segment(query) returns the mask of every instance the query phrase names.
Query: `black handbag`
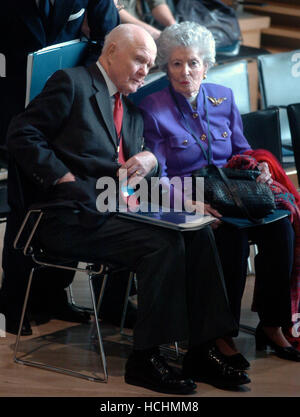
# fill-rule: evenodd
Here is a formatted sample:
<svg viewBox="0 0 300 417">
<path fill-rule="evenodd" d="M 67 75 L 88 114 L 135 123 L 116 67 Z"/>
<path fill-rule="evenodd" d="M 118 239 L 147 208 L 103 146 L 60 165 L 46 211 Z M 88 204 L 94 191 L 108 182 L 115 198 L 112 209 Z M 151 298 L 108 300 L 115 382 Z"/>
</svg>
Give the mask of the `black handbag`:
<svg viewBox="0 0 300 417">
<path fill-rule="evenodd" d="M 239 53 L 239 48 L 242 37 L 237 17 L 234 10 L 230 7 L 218 0 L 179 0 L 179 1 L 176 7 L 176 16 L 179 22 L 182 21 L 191 21 L 196 22 L 204 26 L 211 31 L 215 40 L 217 53 L 222 53 L 229 52 L 228 48 L 232 46 L 232 55 L 235 55 Z"/>
<path fill-rule="evenodd" d="M 260 175 L 260 170 L 249 170 L 226 168 L 220 168 L 211 164 L 193 172 L 192 177 L 204 177 L 204 196 L 205 202 L 210 204 L 214 208 L 218 210 L 223 216 L 234 217 L 241 217 L 246 218 L 253 222 L 258 224 L 262 223 L 264 217 L 272 212 L 276 209 L 274 196 L 270 188 L 265 184 L 256 182 L 256 178 Z"/>
<path fill-rule="evenodd" d="M 177 100 L 171 87 L 170 92 L 178 109 L 180 112 L 186 129 L 192 136 L 199 145 L 208 164 L 207 166 L 193 172 L 191 177 L 204 177 L 204 195 L 205 201 L 220 212 L 223 216 L 248 218 L 251 222 L 258 224 L 263 223 L 263 218 L 274 211 L 276 207 L 273 193 L 266 184 L 257 183 L 256 179 L 260 174 L 259 170 L 252 170 L 225 168 L 220 168 L 211 163 L 212 157 L 210 125 L 208 113 L 207 98 L 203 89 L 204 104 L 208 129 L 207 132 L 208 146 L 206 150 L 201 142 L 189 125 L 188 121 Z M 192 185 L 196 193 L 197 183 Z"/>
</svg>

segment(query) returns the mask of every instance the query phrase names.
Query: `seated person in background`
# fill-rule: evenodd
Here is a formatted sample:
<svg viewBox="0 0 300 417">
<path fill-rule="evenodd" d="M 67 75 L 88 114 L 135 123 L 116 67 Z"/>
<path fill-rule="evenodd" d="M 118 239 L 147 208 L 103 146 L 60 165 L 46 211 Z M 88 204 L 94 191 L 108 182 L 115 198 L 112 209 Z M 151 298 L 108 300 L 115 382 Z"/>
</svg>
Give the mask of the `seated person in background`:
<svg viewBox="0 0 300 417">
<path fill-rule="evenodd" d="M 112 177 L 116 182 L 121 168 L 126 170 L 129 179 L 157 174 L 157 160 L 152 153 L 143 149 L 143 121 L 139 111 L 125 97 L 130 93 L 135 92 L 142 83 L 156 57 L 156 45 L 149 33 L 136 25 L 124 24 L 112 30 L 106 38 L 102 53 L 97 63 L 87 68 L 80 67 L 57 71 L 48 81 L 42 93 L 31 102 L 23 114 L 16 117 L 10 127 L 8 139 L 9 150 L 22 170 L 35 186 L 36 201 L 48 202 L 51 206 L 39 228 L 39 238 L 46 251 L 63 257 L 95 261 L 109 261 L 136 271 L 138 284 L 138 315 L 134 333 L 133 351 L 126 365 L 125 382 L 175 394 L 185 394 L 193 392 L 196 386 L 189 376 L 192 370 L 195 378 L 221 387 L 236 386 L 250 382 L 246 373 L 228 365 L 225 356 L 221 355 L 215 344 L 215 339 L 232 333 L 236 325 L 230 312 L 211 228 L 207 227 L 199 231 L 182 234 L 176 231 L 151 226 L 119 218 L 113 213 L 101 212 L 96 209 L 97 188 L 96 183 L 100 177 Z M 159 344 L 189 339 L 189 349 L 184 361 L 184 376 L 176 374 L 159 354 Z M 123 108 L 123 118 L 112 116 Z M 54 208 L 58 201 L 60 208 Z"/>
<path fill-rule="evenodd" d="M 142 6 L 140 0 L 125 0 L 121 3 L 124 3 L 124 8 L 119 10 L 120 19 L 122 23 L 132 23 L 140 26 L 147 30 L 155 40 L 159 37 L 161 31 L 155 27 L 147 23 L 143 19 L 143 15 Z M 173 25 L 176 21 L 170 9 L 165 0 L 146 0 L 151 10 L 152 15 L 157 22 L 163 27 Z"/>
<path fill-rule="evenodd" d="M 145 98 L 140 105 L 144 119 L 144 133 L 146 144 L 156 156 L 161 166 L 165 187 L 175 194 L 169 179 L 176 176 L 183 177 L 191 176 L 192 172 L 210 163 L 223 167 L 233 155 L 249 152 L 250 147 L 244 135 L 241 118 L 230 89 L 216 84 L 202 83 L 208 70 L 215 63 L 215 42 L 211 33 L 204 27 L 192 22 L 184 22 L 165 29 L 157 42 L 158 50 L 157 63 L 160 69 L 167 72 L 170 82 L 170 86 Z M 288 217 L 267 225 L 252 227 L 248 229 L 239 229 L 222 222 L 220 213 L 208 204 L 204 204 L 205 212 L 218 218 L 218 226 L 213 229 L 223 269 L 231 310 L 238 324 L 240 320 L 241 301 L 245 285 L 249 252 L 249 240 L 257 244 L 259 251 L 255 260 L 256 280 L 258 289 L 256 303 L 260 322 L 256 332 L 257 346 L 271 345 L 281 358 L 300 361 L 300 352 L 293 348 L 282 333 L 282 328 L 291 325 L 291 309 L 290 282 L 293 262 L 294 230 Z M 248 361 L 238 352 L 232 338 L 226 338 L 218 341 L 218 346 L 223 353 L 228 355 L 228 362 L 243 369 L 249 367 Z M 257 167 L 262 171 L 258 181 L 271 183 L 272 179 L 266 162 L 260 162 Z M 237 336 L 238 332 L 231 335 Z M 215 99 L 221 99 L 216 103 Z"/>
</svg>

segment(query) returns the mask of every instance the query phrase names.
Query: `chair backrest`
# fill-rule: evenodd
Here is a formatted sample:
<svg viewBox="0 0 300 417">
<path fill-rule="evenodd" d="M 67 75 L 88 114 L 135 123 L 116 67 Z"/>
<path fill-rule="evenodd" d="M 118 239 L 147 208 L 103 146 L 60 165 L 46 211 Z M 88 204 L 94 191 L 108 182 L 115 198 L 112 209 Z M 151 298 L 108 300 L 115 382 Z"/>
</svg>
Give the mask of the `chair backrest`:
<svg viewBox="0 0 300 417">
<path fill-rule="evenodd" d="M 279 109 L 275 107 L 271 108 L 248 113 L 242 115 L 242 118 L 244 130 L 244 134 L 252 148 L 257 149 L 261 148 L 269 151 L 282 163 L 282 158 L 281 141 L 280 132 Z"/>
<path fill-rule="evenodd" d="M 147 96 L 163 89 L 167 86 L 169 85 L 169 81 L 167 75 L 163 75 L 161 72 L 162 76 L 161 77 L 153 81 L 151 81 L 144 86 L 140 88 L 139 89 L 136 93 L 131 94 L 128 96 L 131 101 L 136 105 L 140 105 L 138 104 Z"/>
<path fill-rule="evenodd" d="M 10 212 L 10 208 L 8 204 L 7 197 L 7 180 L 0 180 L 0 223 L 6 222 L 7 216 L 8 216 Z"/>
<path fill-rule="evenodd" d="M 207 78 L 204 82 L 214 83 L 223 85 L 232 89 L 235 99 L 238 108 L 241 114 L 248 113 L 251 111 L 250 102 L 250 96 L 248 74 L 248 68 L 246 60 L 241 60 L 230 63 L 218 65 L 212 68 L 208 71 Z"/>
<path fill-rule="evenodd" d="M 250 112 L 250 97 L 248 79 L 247 61 L 242 60 L 234 63 L 219 65 L 209 70 L 207 79 L 203 82 L 209 82 L 223 85 L 232 89 L 234 94 L 236 103 L 241 114 Z M 129 98 L 137 105 L 148 95 L 153 93 L 159 91 L 169 85 L 169 81 L 167 75 L 160 74 L 163 75 L 158 79 L 142 87 L 135 93 L 130 95 Z"/>
<path fill-rule="evenodd" d="M 6 75 L 6 59 L 4 54 L 2 53 L 0 53 L 0 77 L 5 77 Z"/>
<path fill-rule="evenodd" d="M 28 55 L 27 64 L 27 74 L 26 95 L 25 106 L 35 97 L 40 93 L 49 77 L 56 71 L 60 69 L 74 67 L 82 64 L 86 55 L 88 45 L 87 41 L 74 40 L 74 41 L 65 42 L 47 47 Z"/>
<path fill-rule="evenodd" d="M 295 163 L 297 171 L 298 182 L 300 185 L 300 103 L 296 103 L 298 104 L 291 104 L 287 106 L 287 111 L 290 127 L 292 144 L 294 153 L 295 161 Z"/>
<path fill-rule="evenodd" d="M 258 61 L 260 88 L 262 96 L 262 103 L 263 107 L 276 106 L 286 106 L 290 104 L 300 102 L 300 50 L 296 50 L 289 52 L 272 54 L 259 56 Z"/>
<path fill-rule="evenodd" d="M 258 56 L 259 81 L 262 100 L 262 107 L 265 108 L 272 106 L 282 106 L 284 107 L 290 104 L 300 102 L 300 50 L 295 50 L 295 51 L 280 53 Z M 280 110 L 281 137 L 283 145 L 291 145 L 291 136 L 286 109 L 282 108 Z"/>
</svg>

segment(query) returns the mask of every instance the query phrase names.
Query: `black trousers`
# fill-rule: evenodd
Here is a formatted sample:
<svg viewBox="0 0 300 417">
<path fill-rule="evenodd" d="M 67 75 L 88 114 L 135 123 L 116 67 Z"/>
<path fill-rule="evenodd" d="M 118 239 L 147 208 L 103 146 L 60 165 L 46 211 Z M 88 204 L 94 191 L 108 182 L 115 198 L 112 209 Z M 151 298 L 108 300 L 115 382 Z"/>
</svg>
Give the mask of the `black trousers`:
<svg viewBox="0 0 300 417">
<path fill-rule="evenodd" d="M 240 320 L 241 302 L 244 290 L 247 272 L 247 259 L 249 255 L 249 242 L 257 244 L 258 253 L 255 257 L 256 287 L 256 305 L 259 317 L 262 323 L 269 326 L 289 326 L 291 322 L 291 312 L 290 281 L 293 263 L 294 251 L 294 232 L 291 223 L 288 217 L 267 225 L 257 226 L 246 229 L 240 229 L 224 224 L 217 228 L 214 232 L 223 270 L 231 310 L 238 324 Z"/>
<path fill-rule="evenodd" d="M 102 260 L 128 267 L 137 272 L 138 290 L 138 317 L 134 332 L 134 349 L 145 349 L 165 343 L 189 339 L 191 345 L 198 345 L 233 332 L 237 327 L 229 308 L 223 277 L 212 231 L 209 226 L 199 231 L 183 233 L 130 221 L 113 216 L 100 226 L 88 229 L 80 225 L 70 225 L 55 217 L 49 217 L 42 221 L 39 234 L 42 245 L 54 255 L 62 255 L 80 260 L 87 260 L 95 262 Z"/>
</svg>

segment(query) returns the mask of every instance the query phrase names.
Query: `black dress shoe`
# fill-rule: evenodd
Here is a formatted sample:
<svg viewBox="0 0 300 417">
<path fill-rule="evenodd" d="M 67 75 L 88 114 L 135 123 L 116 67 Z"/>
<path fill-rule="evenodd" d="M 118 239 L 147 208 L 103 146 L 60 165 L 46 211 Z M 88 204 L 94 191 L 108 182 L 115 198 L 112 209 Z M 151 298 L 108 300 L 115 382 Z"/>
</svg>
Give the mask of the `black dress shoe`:
<svg viewBox="0 0 300 417">
<path fill-rule="evenodd" d="M 248 376 L 244 371 L 235 369 L 228 364 L 224 355 L 220 353 L 216 347 L 211 347 L 205 355 L 188 351 L 183 360 L 183 373 L 184 377 L 189 377 L 198 382 L 204 382 L 212 385 L 218 388 L 227 389 L 235 388 L 241 385 L 247 384 L 251 382 Z"/>
<path fill-rule="evenodd" d="M 4 296 L 0 290 L 0 314 L 3 314 L 5 318 L 5 331 L 12 334 L 17 335 L 19 330 L 19 325 L 21 317 L 21 311 L 16 311 L 15 307 L 15 303 L 10 300 L 8 302 L 8 297 Z M 23 322 L 21 333 L 22 336 L 27 336 L 32 335 L 32 331 L 28 317 L 26 312 Z"/>
<path fill-rule="evenodd" d="M 177 395 L 186 394 L 191 394 L 196 388 L 196 384 L 189 378 L 182 378 L 179 373 L 168 365 L 163 357 L 158 354 L 153 354 L 146 358 L 141 358 L 133 353 L 129 358 L 126 364 L 125 377 L 125 382 L 132 385 L 139 386 L 158 392 Z"/>
<path fill-rule="evenodd" d="M 90 320 L 90 314 L 84 311 L 79 310 L 75 307 L 70 306 L 72 305 L 66 304 L 57 309 L 52 313 L 52 317 L 59 320 L 78 323 L 88 323 Z"/>
<path fill-rule="evenodd" d="M 19 328 L 19 323 L 20 319 L 15 319 L 12 317 L 6 316 L 6 329 L 5 327 L 6 332 L 16 335 L 18 334 Z M 32 335 L 32 331 L 30 323 L 27 317 L 25 316 L 22 327 L 21 332 L 21 336 L 28 336 Z"/>
<path fill-rule="evenodd" d="M 225 355 L 226 361 L 227 363 L 234 368 L 240 370 L 246 370 L 250 368 L 250 364 L 246 358 L 240 353 L 236 353 L 236 354 L 229 356 Z"/>
<path fill-rule="evenodd" d="M 35 322 L 36 325 L 39 325 L 47 323 L 52 319 L 51 315 L 49 312 L 45 312 L 41 311 L 39 312 L 35 311 L 31 311 L 28 313 L 29 319 L 31 322 Z"/>
<path fill-rule="evenodd" d="M 259 324 L 256 330 L 255 339 L 256 337 L 256 349 L 259 350 L 266 350 L 268 346 L 272 348 L 275 352 L 275 353 L 279 358 L 297 362 L 300 362 L 300 352 L 292 346 L 288 347 L 283 347 L 276 344 L 269 338 L 263 330 L 261 325 Z"/>
</svg>

